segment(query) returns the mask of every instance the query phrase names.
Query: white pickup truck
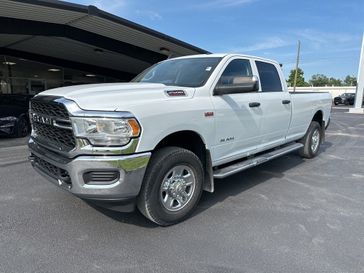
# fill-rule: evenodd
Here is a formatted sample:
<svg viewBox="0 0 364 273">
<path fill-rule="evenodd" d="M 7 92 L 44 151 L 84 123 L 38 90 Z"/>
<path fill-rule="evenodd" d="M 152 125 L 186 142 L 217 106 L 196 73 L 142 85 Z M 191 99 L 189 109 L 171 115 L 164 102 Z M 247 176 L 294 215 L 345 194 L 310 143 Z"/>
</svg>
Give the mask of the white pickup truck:
<svg viewBox="0 0 364 273">
<path fill-rule="evenodd" d="M 214 179 L 223 178 L 298 149 L 301 156 L 311 158 L 318 154 L 330 118 L 331 106 L 331 97 L 329 93 L 288 93 L 283 73 L 277 62 L 256 57 L 233 54 L 207 54 L 170 59 L 156 64 L 139 75 L 130 83 L 122 83 L 87 85 L 58 88 L 41 93 L 32 99 L 30 110 L 32 133 L 29 143 L 31 163 L 36 170 L 55 184 L 81 198 L 111 209 L 122 211 L 131 211 L 137 206 L 146 217 L 160 225 L 169 225 L 182 221 L 195 209 L 203 190 L 214 192 Z"/>
</svg>

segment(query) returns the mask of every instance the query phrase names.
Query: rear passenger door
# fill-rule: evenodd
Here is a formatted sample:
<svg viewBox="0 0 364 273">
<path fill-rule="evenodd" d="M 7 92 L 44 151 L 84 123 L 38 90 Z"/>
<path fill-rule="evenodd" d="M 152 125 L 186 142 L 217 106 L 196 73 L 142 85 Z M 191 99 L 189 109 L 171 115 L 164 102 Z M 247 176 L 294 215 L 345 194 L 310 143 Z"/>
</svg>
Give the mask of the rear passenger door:
<svg viewBox="0 0 364 273">
<path fill-rule="evenodd" d="M 257 150 L 263 150 L 271 148 L 284 143 L 286 135 L 288 130 L 291 117 L 291 110 L 292 104 L 290 100 L 290 93 L 284 90 L 282 83 L 282 75 L 278 71 L 279 67 L 275 64 L 256 60 L 255 62 L 259 77 L 261 91 L 260 95 L 262 112 L 263 112 L 261 123 L 261 143 Z"/>
</svg>

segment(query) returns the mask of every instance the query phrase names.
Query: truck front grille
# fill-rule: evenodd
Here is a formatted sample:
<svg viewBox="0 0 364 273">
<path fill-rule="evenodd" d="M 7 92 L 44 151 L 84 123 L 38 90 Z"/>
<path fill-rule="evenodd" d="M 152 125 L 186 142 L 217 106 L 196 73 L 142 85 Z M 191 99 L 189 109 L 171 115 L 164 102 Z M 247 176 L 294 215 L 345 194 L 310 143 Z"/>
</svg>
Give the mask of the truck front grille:
<svg viewBox="0 0 364 273">
<path fill-rule="evenodd" d="M 55 117 L 60 119 L 69 120 L 69 115 L 64 105 L 57 103 L 49 103 L 41 102 L 34 100 L 32 100 L 31 104 L 31 108 L 33 112 L 40 114 L 43 114 L 51 117 Z"/>
<path fill-rule="evenodd" d="M 33 128 L 36 134 L 36 138 L 41 142 L 45 144 L 50 142 L 50 143 L 59 148 L 63 151 L 71 151 L 75 146 L 75 138 L 74 138 L 72 130 L 60 128 L 49 125 L 36 122 L 33 122 Z"/>
<path fill-rule="evenodd" d="M 48 145 L 53 148 L 59 150 L 63 151 L 68 152 L 74 149 L 76 145 L 75 139 L 73 134 L 72 127 L 67 128 L 63 128 L 56 126 L 53 121 L 58 121 L 63 124 L 66 122 L 71 126 L 69 115 L 67 110 L 63 104 L 51 101 L 47 102 L 41 101 L 36 98 L 31 101 L 30 111 L 38 116 L 48 118 L 48 121 L 48 122 L 42 122 L 42 118 L 32 119 L 32 126 L 35 134 L 34 135 L 35 138 L 44 145 Z"/>
</svg>

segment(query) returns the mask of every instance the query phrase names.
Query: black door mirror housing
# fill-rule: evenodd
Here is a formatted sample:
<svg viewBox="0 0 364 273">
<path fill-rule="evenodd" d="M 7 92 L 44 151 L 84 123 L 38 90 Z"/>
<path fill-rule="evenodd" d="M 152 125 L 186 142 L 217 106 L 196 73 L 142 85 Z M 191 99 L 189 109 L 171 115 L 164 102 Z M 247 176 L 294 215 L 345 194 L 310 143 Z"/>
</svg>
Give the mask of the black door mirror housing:
<svg viewBox="0 0 364 273">
<path fill-rule="evenodd" d="M 214 95 L 222 95 L 240 93 L 250 92 L 254 92 L 259 90 L 259 81 L 257 77 L 255 76 L 250 76 L 246 77 L 233 77 L 231 81 L 233 83 L 229 84 L 217 84 L 214 90 Z"/>
</svg>

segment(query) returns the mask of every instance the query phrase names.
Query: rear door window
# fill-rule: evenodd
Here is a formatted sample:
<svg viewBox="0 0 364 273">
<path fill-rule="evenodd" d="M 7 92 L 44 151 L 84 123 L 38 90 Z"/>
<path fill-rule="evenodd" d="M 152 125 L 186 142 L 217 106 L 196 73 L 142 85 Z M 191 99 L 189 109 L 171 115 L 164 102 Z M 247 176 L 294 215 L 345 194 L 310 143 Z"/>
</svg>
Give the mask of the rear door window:
<svg viewBox="0 0 364 273">
<path fill-rule="evenodd" d="M 261 84 L 262 92 L 278 92 L 283 91 L 283 90 L 280 78 L 278 72 L 276 68 L 273 64 L 268 63 L 259 61 L 255 61 L 258 70 L 260 82 Z"/>
</svg>

